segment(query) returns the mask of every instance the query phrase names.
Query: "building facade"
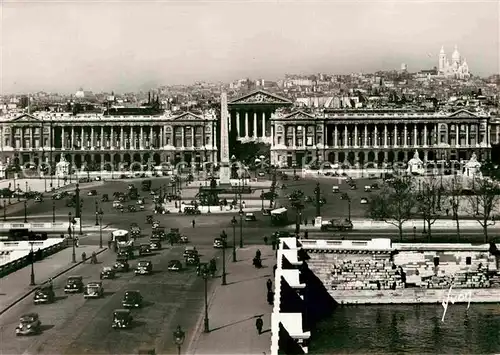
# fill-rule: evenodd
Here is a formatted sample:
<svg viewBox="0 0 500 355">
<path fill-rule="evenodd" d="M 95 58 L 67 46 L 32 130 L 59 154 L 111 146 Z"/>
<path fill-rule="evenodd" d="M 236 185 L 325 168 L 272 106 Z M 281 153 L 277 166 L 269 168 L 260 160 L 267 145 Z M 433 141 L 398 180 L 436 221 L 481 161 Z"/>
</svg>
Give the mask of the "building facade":
<svg viewBox="0 0 500 355">
<path fill-rule="evenodd" d="M 325 110 L 312 113 L 303 111 L 289 112 L 279 110 L 271 117 L 271 128 L 273 140 L 271 147 L 271 164 L 282 166 L 292 166 L 310 162 L 314 160 L 334 163 L 359 164 L 371 163 L 376 164 L 399 162 L 406 162 L 418 151 L 423 161 L 455 160 L 462 161 L 468 160 L 474 152 L 480 160 L 490 160 L 491 146 L 491 128 L 489 124 L 489 115 L 462 110 L 451 113 L 438 113 L 368 110 Z"/>
<path fill-rule="evenodd" d="M 5 117 L 0 120 L 0 160 L 7 164 L 32 165 L 38 166 L 43 163 L 59 162 L 62 158 L 77 167 L 87 166 L 96 169 L 116 169 L 134 163 L 153 163 L 157 165 L 165 163 L 175 164 L 183 161 L 189 163 L 217 162 L 217 118 L 214 110 L 200 115 L 192 113 L 173 114 L 169 113 L 153 116 L 132 115 L 128 116 L 96 114 L 80 114 L 75 116 L 65 113 L 44 113 L 26 114 L 16 117 Z"/>
</svg>

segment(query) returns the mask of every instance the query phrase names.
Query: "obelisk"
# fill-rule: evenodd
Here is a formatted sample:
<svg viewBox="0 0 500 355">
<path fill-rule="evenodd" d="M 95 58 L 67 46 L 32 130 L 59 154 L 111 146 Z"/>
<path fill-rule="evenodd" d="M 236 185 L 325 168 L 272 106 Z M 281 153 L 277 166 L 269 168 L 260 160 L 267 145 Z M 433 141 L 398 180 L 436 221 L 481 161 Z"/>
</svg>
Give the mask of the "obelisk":
<svg viewBox="0 0 500 355">
<path fill-rule="evenodd" d="M 221 116 L 220 143 L 220 168 L 219 172 L 220 180 L 220 185 L 226 185 L 230 184 L 230 167 L 229 144 L 229 120 L 227 98 L 227 93 L 223 92 L 221 94 Z"/>
</svg>

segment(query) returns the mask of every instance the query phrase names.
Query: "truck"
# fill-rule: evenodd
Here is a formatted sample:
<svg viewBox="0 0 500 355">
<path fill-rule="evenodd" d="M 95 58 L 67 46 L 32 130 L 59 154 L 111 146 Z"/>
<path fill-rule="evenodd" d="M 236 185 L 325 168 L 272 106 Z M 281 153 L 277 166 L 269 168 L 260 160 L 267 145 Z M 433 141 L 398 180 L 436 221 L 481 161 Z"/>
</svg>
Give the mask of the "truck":
<svg viewBox="0 0 500 355">
<path fill-rule="evenodd" d="M 328 221 L 324 221 L 321 226 L 321 231 L 350 231 L 353 229 L 353 225 L 351 221 L 348 219 L 333 219 Z"/>
</svg>

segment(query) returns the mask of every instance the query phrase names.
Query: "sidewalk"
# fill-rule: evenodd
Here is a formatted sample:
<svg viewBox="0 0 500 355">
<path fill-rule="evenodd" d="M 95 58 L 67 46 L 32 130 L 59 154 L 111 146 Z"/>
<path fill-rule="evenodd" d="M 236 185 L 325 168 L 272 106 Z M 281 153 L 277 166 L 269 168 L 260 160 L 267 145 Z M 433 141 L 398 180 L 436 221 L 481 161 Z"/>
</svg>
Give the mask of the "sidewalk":
<svg viewBox="0 0 500 355">
<path fill-rule="evenodd" d="M 267 295 L 266 282 L 268 278 L 273 279 L 273 267 L 275 263 L 275 258 L 270 246 L 251 246 L 237 250 L 238 263 L 232 263 L 230 253 L 227 264 L 227 285 L 222 287 L 220 278 L 215 279 L 217 286 L 209 301 L 209 311 L 210 333 L 203 333 L 203 315 L 200 319 L 197 330 L 192 341 L 186 348 L 186 354 L 255 354 L 259 355 L 270 352 L 271 340 L 271 320 L 272 306 L 267 303 Z M 252 266 L 252 260 L 257 249 L 261 249 L 264 268 L 258 270 Z M 262 316 L 264 325 L 262 334 L 258 336 L 255 324 L 257 316 Z"/>
<path fill-rule="evenodd" d="M 70 268 L 77 266 L 81 263 L 81 255 L 84 251 L 89 257 L 94 251 L 99 254 L 99 250 L 98 246 L 81 246 L 76 249 L 76 255 L 77 263 L 72 264 L 72 248 L 66 248 L 57 253 L 43 259 L 34 264 L 35 276 L 35 282 L 38 286 L 42 284 L 52 277 L 53 278 Z M 0 315 L 8 307 L 16 301 L 22 298 L 37 287 L 29 286 L 31 271 L 31 266 L 27 266 L 0 279 Z M 102 248 L 102 251 L 107 250 Z"/>
</svg>

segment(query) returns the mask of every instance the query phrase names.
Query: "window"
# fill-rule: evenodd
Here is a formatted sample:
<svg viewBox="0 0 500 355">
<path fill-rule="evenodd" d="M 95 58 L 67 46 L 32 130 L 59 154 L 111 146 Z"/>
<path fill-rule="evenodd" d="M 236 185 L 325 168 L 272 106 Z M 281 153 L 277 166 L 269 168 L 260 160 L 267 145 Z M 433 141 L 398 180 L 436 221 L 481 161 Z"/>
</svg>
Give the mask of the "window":
<svg viewBox="0 0 500 355">
<path fill-rule="evenodd" d="M 313 137 L 306 137 L 306 145 L 308 146 L 312 146 L 313 144 Z"/>
<path fill-rule="evenodd" d="M 170 145 L 170 137 L 167 136 L 165 140 L 166 145 Z"/>
<path fill-rule="evenodd" d="M 210 145 L 210 137 L 205 137 L 205 145 Z"/>
<path fill-rule="evenodd" d="M 280 145 L 282 144 L 282 138 L 283 137 L 279 136 L 277 138 L 277 144 Z"/>
<path fill-rule="evenodd" d="M 7 137 L 7 139 L 5 139 L 5 144 L 6 146 L 10 146 L 10 141 Z"/>
<path fill-rule="evenodd" d="M 472 258 L 469 256 L 470 257 L 466 257 L 466 265 L 471 265 Z"/>
</svg>

